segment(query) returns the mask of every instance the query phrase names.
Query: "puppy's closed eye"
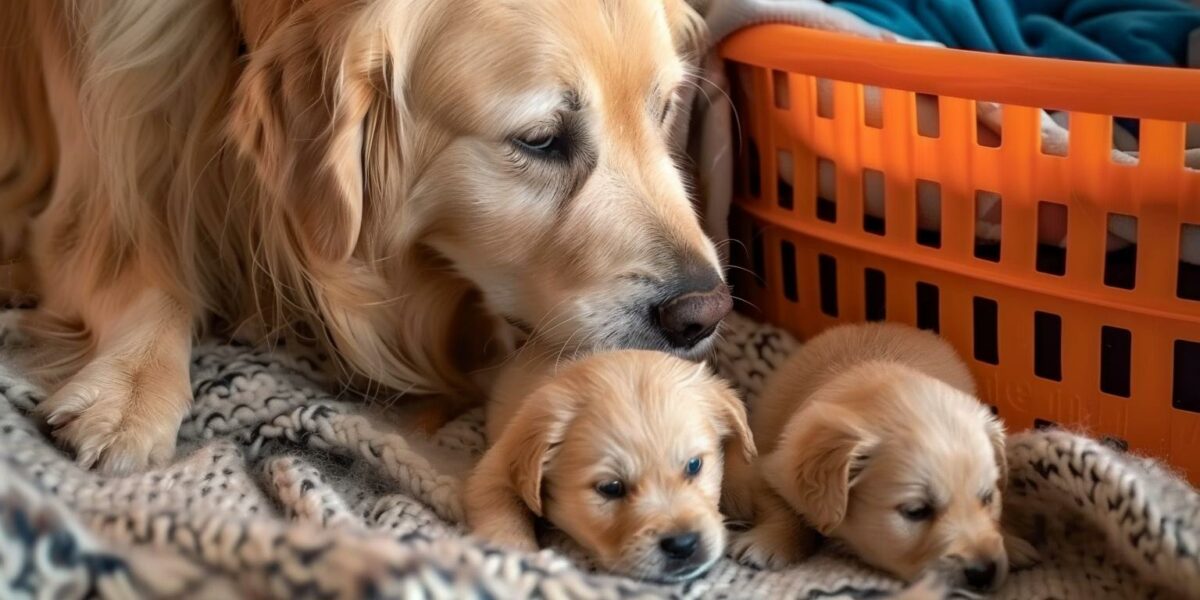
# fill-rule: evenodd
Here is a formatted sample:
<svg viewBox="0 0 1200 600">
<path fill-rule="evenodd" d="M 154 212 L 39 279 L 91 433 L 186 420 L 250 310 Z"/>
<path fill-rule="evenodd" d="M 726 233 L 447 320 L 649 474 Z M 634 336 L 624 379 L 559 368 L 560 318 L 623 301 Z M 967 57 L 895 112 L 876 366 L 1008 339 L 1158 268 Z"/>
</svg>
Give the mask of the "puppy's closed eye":
<svg viewBox="0 0 1200 600">
<path fill-rule="evenodd" d="M 917 502 L 908 504 L 901 505 L 896 509 L 906 520 L 914 522 L 923 522 L 931 520 L 935 516 L 936 511 L 934 506 L 927 502 Z"/>
</svg>

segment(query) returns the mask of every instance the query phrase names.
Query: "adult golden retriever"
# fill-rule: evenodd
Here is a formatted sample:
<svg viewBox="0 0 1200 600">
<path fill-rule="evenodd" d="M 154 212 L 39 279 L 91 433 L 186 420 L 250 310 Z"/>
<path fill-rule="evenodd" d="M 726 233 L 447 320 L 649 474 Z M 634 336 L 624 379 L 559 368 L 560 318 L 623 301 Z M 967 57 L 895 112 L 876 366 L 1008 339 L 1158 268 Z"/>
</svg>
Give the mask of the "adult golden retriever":
<svg viewBox="0 0 1200 600">
<path fill-rule="evenodd" d="M 666 349 L 682 355 L 701 354 L 731 303 L 713 246 L 700 229 L 667 140 L 703 24 L 681 0 L 6 0 L 0 8 L 0 222 L 8 271 L 26 271 L 40 300 L 27 325 L 46 352 L 36 366 L 55 390 L 39 410 L 81 464 L 119 473 L 167 461 L 189 402 L 188 368 L 192 335 L 214 320 L 269 340 L 288 333 L 322 344 L 337 361 L 341 382 L 411 394 L 477 397 L 486 390 L 485 370 L 511 352 L 515 338 L 531 335 L 565 353 L 604 348 Z"/>
</svg>

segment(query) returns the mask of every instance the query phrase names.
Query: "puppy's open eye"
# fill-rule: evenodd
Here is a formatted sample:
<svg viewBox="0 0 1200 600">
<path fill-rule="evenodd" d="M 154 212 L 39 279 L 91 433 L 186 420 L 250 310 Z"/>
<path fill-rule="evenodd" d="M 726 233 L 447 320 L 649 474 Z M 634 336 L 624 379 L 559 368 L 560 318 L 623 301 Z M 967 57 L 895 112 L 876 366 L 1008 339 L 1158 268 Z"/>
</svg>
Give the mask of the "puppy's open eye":
<svg viewBox="0 0 1200 600">
<path fill-rule="evenodd" d="M 536 157 L 546 159 L 559 160 L 567 158 L 569 147 L 568 141 L 565 136 L 549 133 L 539 133 L 513 138 L 513 144 L 524 153 Z"/>
<path fill-rule="evenodd" d="M 914 503 L 916 504 L 903 505 L 897 508 L 898 512 L 906 519 L 910 521 L 917 522 L 927 521 L 933 517 L 935 512 L 933 506 L 927 503 Z"/>
<path fill-rule="evenodd" d="M 624 483 L 618 480 L 611 480 L 602 482 L 597 484 L 595 490 L 602 496 L 609 499 L 617 499 L 626 496 L 626 489 Z"/>
<path fill-rule="evenodd" d="M 689 477 L 693 477 L 699 474 L 703 465 L 702 457 L 693 457 L 685 464 L 685 475 Z"/>
</svg>

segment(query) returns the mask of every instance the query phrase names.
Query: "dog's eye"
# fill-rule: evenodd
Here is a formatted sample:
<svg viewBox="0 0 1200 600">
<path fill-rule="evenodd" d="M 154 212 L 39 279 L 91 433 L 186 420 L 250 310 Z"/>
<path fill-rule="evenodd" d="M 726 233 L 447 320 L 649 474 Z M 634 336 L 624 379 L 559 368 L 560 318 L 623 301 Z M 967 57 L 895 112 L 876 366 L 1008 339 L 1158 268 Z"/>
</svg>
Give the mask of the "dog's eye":
<svg viewBox="0 0 1200 600">
<path fill-rule="evenodd" d="M 667 119 L 670 114 L 673 103 L 669 101 L 664 104 L 664 105 L 660 113 L 660 124 L 665 123 Z"/>
<path fill-rule="evenodd" d="M 561 159 L 566 158 L 569 149 L 567 141 L 564 136 L 552 134 L 537 134 L 515 138 L 513 142 L 519 149 L 526 153 L 540 158 L 555 159 Z"/>
<path fill-rule="evenodd" d="M 702 457 L 693 457 L 685 464 L 685 474 L 689 477 L 693 477 L 699 474 L 703 465 Z"/>
<path fill-rule="evenodd" d="M 983 494 L 979 498 L 982 506 L 986 507 L 991 505 L 993 501 L 994 497 L 994 491 L 988 491 Z"/>
<path fill-rule="evenodd" d="M 617 499 L 625 496 L 626 492 L 625 485 L 620 480 L 612 480 L 599 483 L 596 486 L 596 491 L 602 496 L 609 499 Z"/>
<path fill-rule="evenodd" d="M 930 505 L 926 503 L 904 505 L 899 507 L 898 510 L 905 519 L 916 522 L 924 521 L 928 520 L 934 516 L 934 508 Z"/>
</svg>

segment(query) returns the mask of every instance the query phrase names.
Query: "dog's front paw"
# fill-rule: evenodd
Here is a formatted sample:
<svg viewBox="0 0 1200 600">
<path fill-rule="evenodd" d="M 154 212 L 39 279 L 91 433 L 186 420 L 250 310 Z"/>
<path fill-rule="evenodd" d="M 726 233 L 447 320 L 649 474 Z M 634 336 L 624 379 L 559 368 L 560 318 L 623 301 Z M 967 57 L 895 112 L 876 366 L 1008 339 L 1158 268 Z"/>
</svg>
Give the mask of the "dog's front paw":
<svg viewBox="0 0 1200 600">
<path fill-rule="evenodd" d="M 94 468 L 107 473 L 127 473 L 167 463 L 174 455 L 177 434 L 191 397 L 186 370 L 181 373 L 162 365 L 98 358 L 86 366 L 57 391 L 37 407 L 37 411 L 54 430 L 55 438 L 75 451 L 76 462 L 84 468 Z"/>
<path fill-rule="evenodd" d="M 735 535 L 730 544 L 730 554 L 738 562 L 743 565 L 761 569 L 778 570 L 807 558 L 804 545 L 789 531 L 760 524 L 747 531 Z"/>
<path fill-rule="evenodd" d="M 515 528 L 498 528 L 490 531 L 479 531 L 473 532 L 476 536 L 493 546 L 520 552 L 533 553 L 538 551 L 538 545 L 535 537 L 524 531 L 519 531 Z"/>
</svg>

